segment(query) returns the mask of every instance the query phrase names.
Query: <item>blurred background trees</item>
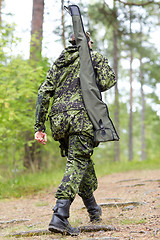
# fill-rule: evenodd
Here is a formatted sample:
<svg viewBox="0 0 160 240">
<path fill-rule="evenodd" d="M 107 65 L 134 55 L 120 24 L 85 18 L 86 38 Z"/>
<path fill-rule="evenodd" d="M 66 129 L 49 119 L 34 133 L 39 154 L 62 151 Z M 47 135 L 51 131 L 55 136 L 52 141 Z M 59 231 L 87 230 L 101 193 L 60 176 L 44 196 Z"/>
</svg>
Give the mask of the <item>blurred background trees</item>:
<svg viewBox="0 0 160 240">
<path fill-rule="evenodd" d="M 159 106 L 160 100 L 158 93 L 160 89 L 159 78 L 160 57 L 158 49 L 151 41 L 153 31 L 157 30 L 158 33 L 160 14 L 159 10 L 160 4 L 156 1 L 125 0 L 127 1 L 115 0 L 109 6 L 106 0 L 96 1 L 85 3 L 85 1 L 77 2 L 80 7 L 86 31 L 89 31 L 94 42 L 93 49 L 99 51 L 109 59 L 109 63 L 113 67 L 118 80 L 117 84 L 114 88 L 103 94 L 103 98 L 108 105 L 111 117 L 116 126 L 120 136 L 120 141 L 116 143 L 109 143 L 101 144 L 99 148 L 95 150 L 94 157 L 95 161 L 116 161 L 114 162 L 153 159 L 158 159 L 160 152 L 159 148 L 160 142 L 160 110 Z M 58 56 L 54 56 L 50 59 L 43 55 L 43 40 L 44 26 L 48 24 L 47 19 L 47 15 L 51 16 L 56 13 L 57 19 L 47 31 L 54 32 L 61 47 L 59 54 L 62 48 L 68 46 L 68 37 L 72 31 L 72 25 L 70 16 L 64 10 L 64 5 L 68 5 L 70 1 L 61 0 L 58 10 L 53 2 L 52 9 L 45 9 L 47 0 L 33 0 L 31 30 L 30 53 L 27 60 L 22 54 L 15 54 L 15 49 L 19 47 L 19 42 L 24 40 L 15 38 L 16 25 L 3 20 L 3 8 L 5 4 L 5 0 L 0 0 L 0 87 L 1 91 L 0 98 L 0 158 L 1 174 L 9 173 L 13 174 L 28 170 L 36 171 L 40 169 L 50 169 L 63 166 L 64 161 L 60 156 L 58 144 L 52 140 L 50 132 L 49 123 L 46 121 L 48 137 L 48 142 L 46 146 L 40 146 L 35 143 L 34 138 L 34 119 L 35 109 L 38 87 L 44 80 L 51 63 Z M 54 40 L 51 47 L 54 53 Z M 47 48 L 48 53 L 51 50 Z"/>
</svg>

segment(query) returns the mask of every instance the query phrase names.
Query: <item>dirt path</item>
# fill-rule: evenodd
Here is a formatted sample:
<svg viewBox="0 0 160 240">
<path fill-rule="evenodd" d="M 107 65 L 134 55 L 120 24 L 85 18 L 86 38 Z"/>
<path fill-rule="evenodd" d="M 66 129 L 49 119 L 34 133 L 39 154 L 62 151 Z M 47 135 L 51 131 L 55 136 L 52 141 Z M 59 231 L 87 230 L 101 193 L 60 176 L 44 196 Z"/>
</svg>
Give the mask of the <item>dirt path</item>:
<svg viewBox="0 0 160 240">
<path fill-rule="evenodd" d="M 101 225 L 111 225 L 117 229 L 113 231 L 103 231 L 103 230 L 95 232 L 82 233 L 77 237 L 71 237 L 63 236 L 60 234 L 54 234 L 39 236 L 21 237 L 18 239 L 40 239 L 44 240 L 49 239 L 87 239 L 85 240 L 94 239 L 105 239 L 116 240 L 120 239 L 149 240 L 156 239 L 160 240 L 160 170 L 155 170 L 151 171 L 130 171 L 132 172 L 114 174 L 100 178 L 99 181 L 99 187 L 95 194 L 98 203 L 102 205 L 103 217 Z M 51 210 L 55 203 L 54 193 L 55 189 L 51 192 L 46 192 L 33 197 L 0 201 L 0 239 L 16 239 L 13 237 L 4 237 L 2 236 L 16 232 L 29 231 L 39 229 L 48 229 L 48 224 L 52 216 L 52 210 Z M 88 216 L 86 210 L 82 208 L 83 204 L 80 198 L 77 196 L 71 207 L 71 212 L 70 223 L 74 226 L 79 226 L 90 225 Z"/>
</svg>

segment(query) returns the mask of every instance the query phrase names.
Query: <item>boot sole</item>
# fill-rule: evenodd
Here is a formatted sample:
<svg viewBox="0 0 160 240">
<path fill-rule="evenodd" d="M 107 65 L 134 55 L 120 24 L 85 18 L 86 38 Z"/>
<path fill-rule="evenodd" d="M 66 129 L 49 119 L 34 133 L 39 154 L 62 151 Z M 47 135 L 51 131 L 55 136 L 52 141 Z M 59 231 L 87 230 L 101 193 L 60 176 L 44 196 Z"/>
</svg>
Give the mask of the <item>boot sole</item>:
<svg viewBox="0 0 160 240">
<path fill-rule="evenodd" d="M 63 233 L 61 234 L 76 236 L 80 234 L 80 232 L 78 233 L 72 233 L 67 231 L 67 229 L 61 229 L 52 225 L 53 226 L 50 225 L 48 229 L 50 231 L 56 233 Z"/>
</svg>

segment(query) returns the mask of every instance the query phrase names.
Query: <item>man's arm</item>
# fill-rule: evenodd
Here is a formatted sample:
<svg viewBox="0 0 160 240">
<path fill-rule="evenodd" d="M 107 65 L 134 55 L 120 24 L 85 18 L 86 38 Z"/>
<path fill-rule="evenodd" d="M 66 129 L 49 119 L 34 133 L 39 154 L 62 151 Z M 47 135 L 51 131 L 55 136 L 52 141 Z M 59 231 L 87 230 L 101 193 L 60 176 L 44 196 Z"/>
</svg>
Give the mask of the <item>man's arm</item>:
<svg viewBox="0 0 160 240">
<path fill-rule="evenodd" d="M 45 125 L 46 115 L 48 112 L 49 105 L 50 99 L 53 96 L 55 88 L 54 77 L 54 71 L 56 67 L 53 64 L 53 67 L 48 71 L 46 80 L 42 83 L 38 91 L 37 101 L 36 103 L 35 120 L 35 124 L 34 128 L 37 135 L 38 136 L 43 135 L 41 134 L 45 132 Z M 40 142 L 42 141 L 40 140 L 39 140 Z M 35 139 L 38 141 L 36 138 Z"/>
<path fill-rule="evenodd" d="M 92 58 L 93 63 L 96 74 L 97 83 L 99 88 L 101 92 L 105 91 L 109 89 L 116 84 L 115 74 L 114 73 L 112 69 L 109 65 L 108 63 L 108 59 L 100 54 L 101 53 L 93 53 Z"/>
</svg>

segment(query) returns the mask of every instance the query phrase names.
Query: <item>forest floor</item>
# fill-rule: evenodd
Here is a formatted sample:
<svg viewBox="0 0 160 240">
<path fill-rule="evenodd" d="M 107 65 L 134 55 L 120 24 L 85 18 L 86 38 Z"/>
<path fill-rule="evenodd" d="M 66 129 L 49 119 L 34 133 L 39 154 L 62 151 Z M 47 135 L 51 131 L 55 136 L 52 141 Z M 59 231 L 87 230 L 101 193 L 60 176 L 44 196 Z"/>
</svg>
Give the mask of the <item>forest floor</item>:
<svg viewBox="0 0 160 240">
<path fill-rule="evenodd" d="M 96 200 L 102 207 L 102 222 L 98 225 L 112 225 L 113 229 L 110 231 L 101 230 L 93 232 L 82 232 L 78 237 L 62 236 L 61 234 L 57 234 L 45 232 L 52 217 L 52 209 L 55 204 L 56 200 L 54 197 L 55 189 L 41 193 L 37 195 L 18 199 L 8 199 L 0 201 L 0 239 L 26 239 L 24 240 L 39 239 L 45 240 L 48 239 L 70 239 L 74 240 L 85 239 L 87 240 L 92 239 L 120 240 L 118 239 L 139 240 L 150 240 L 155 239 L 160 240 L 160 170 L 146 170 L 142 171 L 131 171 L 123 173 L 116 173 L 99 178 L 99 186 L 95 193 Z M 79 196 L 77 196 L 71 207 L 71 215 L 69 220 L 72 226 L 90 226 L 89 219 L 86 209 L 83 208 L 83 203 Z M 33 233 L 38 231 L 36 230 L 41 230 L 37 237 Z M 18 238 L 13 233 L 21 233 Z M 11 237 L 7 237 L 10 233 Z"/>
</svg>

